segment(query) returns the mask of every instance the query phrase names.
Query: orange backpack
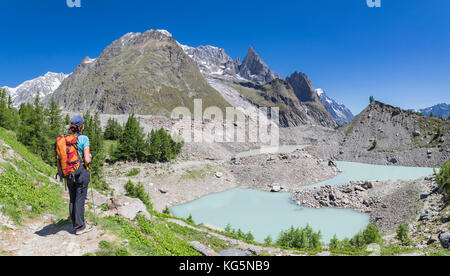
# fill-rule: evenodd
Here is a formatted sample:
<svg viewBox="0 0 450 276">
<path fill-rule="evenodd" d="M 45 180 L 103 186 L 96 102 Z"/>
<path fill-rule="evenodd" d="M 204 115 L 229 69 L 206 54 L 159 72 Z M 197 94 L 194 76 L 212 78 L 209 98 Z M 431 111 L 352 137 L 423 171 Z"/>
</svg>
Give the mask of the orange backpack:
<svg viewBox="0 0 450 276">
<path fill-rule="evenodd" d="M 78 148 L 77 144 L 78 140 L 78 135 L 74 134 L 68 135 L 63 135 L 58 138 L 56 144 L 56 161 L 57 165 L 58 173 L 61 178 L 66 178 L 70 175 L 76 172 L 81 168 L 82 162 Z"/>
</svg>

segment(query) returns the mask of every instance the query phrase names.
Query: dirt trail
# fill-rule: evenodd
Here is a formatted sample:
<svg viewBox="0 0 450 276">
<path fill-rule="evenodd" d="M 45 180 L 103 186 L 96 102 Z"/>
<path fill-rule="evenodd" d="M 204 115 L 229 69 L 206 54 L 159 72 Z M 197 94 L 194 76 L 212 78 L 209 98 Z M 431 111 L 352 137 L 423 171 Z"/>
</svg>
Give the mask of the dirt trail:
<svg viewBox="0 0 450 276">
<path fill-rule="evenodd" d="M 70 223 L 61 223 L 58 225 L 53 224 L 49 219 L 42 217 L 28 225 L 14 230 L 0 230 L 0 247 L 6 255 L 25 256 L 79 256 L 89 252 L 95 252 L 101 240 L 108 240 L 108 236 L 104 235 L 104 231 L 96 227 L 94 230 L 86 234 L 79 236 L 74 235 L 72 231 L 72 227 Z"/>
</svg>

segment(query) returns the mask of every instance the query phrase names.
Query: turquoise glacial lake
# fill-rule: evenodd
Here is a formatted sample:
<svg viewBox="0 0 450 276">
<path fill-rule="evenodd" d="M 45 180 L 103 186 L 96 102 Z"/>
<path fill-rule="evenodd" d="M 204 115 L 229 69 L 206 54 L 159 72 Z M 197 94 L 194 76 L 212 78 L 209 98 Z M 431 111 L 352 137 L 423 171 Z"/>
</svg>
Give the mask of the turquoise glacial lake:
<svg viewBox="0 0 450 276">
<path fill-rule="evenodd" d="M 350 238 L 363 229 L 369 224 L 369 216 L 352 210 L 329 208 L 320 209 L 304 208 L 295 204 L 290 198 L 291 194 L 287 193 L 270 193 L 256 190 L 244 189 L 235 189 L 224 192 L 205 196 L 189 203 L 170 208 L 172 212 L 177 217 L 187 218 L 191 213 L 196 223 L 208 223 L 223 228 L 230 223 L 234 229 L 240 229 L 247 233 L 251 231 L 256 241 L 261 242 L 270 234 L 275 241 L 280 232 L 293 226 L 302 228 L 308 224 L 316 231 L 320 230 L 323 236 L 323 241 L 327 242 L 336 234 L 339 239 Z M 338 168 L 344 172 L 333 179 L 309 186 L 334 185 L 356 180 L 380 180 L 415 179 L 432 174 L 434 169 L 420 168 L 381 166 L 347 162 L 337 162 Z"/>
</svg>

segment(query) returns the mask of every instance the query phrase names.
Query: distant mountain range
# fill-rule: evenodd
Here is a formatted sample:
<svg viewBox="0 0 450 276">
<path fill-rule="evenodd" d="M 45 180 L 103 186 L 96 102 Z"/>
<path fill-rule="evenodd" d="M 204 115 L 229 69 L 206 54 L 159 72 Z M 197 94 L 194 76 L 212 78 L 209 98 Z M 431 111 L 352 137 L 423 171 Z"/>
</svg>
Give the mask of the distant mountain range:
<svg viewBox="0 0 450 276">
<path fill-rule="evenodd" d="M 25 102 L 31 102 L 39 90 L 42 97 L 47 101 L 52 97 L 66 110 L 81 112 L 91 110 L 114 114 L 133 113 L 168 116 L 173 108 L 180 106 L 193 108 L 193 98 L 201 98 L 205 107 L 213 105 L 222 108 L 232 105 L 248 113 L 258 107 L 280 106 L 281 126 L 294 126 L 309 123 L 332 127 L 346 123 L 354 117 L 347 108 L 326 96 L 321 89 L 315 90 L 311 81 L 305 74 L 296 72 L 284 80 L 267 65 L 257 53 L 253 47 L 249 47 L 248 51 L 242 62 L 238 59 L 234 60 L 223 49 L 212 46 L 201 46 L 196 48 L 181 44 L 173 38 L 171 34 L 164 30 L 150 30 L 144 33 L 128 33 L 108 46 L 97 59 L 86 57 L 70 75 L 50 72 L 43 76 L 26 82 L 15 88 L 5 87 L 8 94 L 12 96 L 15 107 Z"/>
<path fill-rule="evenodd" d="M 420 112 L 426 116 L 430 116 L 432 114 L 437 117 L 441 116 L 444 118 L 449 118 L 450 114 L 450 105 L 445 103 L 440 103 L 442 104 L 434 105 L 434 106 L 418 110 L 418 112 Z"/>
<path fill-rule="evenodd" d="M 59 87 L 63 81 L 68 75 L 61 73 L 55 73 L 49 72 L 42 76 L 38 77 L 32 80 L 27 81 L 18 86 L 14 88 L 7 87 L 3 87 L 6 91 L 8 95 L 10 95 L 13 101 L 13 105 L 17 107 L 22 103 L 29 103 L 33 101 L 36 95 L 39 90 L 41 97 L 45 97 L 52 94 Z"/>
</svg>

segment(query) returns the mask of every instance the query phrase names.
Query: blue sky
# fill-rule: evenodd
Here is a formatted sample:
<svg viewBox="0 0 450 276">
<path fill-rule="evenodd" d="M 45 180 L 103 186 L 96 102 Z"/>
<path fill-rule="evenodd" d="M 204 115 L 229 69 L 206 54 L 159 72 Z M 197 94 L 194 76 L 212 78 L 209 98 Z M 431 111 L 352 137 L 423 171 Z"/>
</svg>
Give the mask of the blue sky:
<svg viewBox="0 0 450 276">
<path fill-rule="evenodd" d="M 308 75 L 316 88 L 323 88 L 329 96 L 345 104 L 356 114 L 367 105 L 370 94 L 384 102 L 405 108 L 427 107 L 442 102 L 450 102 L 450 0 L 382 0 L 382 8 L 368 8 L 365 0 L 299 0 L 257 1 L 249 0 L 207 1 L 81 0 L 82 8 L 68 8 L 65 0 L 3 0 L 1 4 L 0 29 L 0 86 L 16 86 L 22 82 L 44 74 L 49 71 L 70 73 L 85 56 L 96 57 L 113 41 L 128 32 L 142 32 L 149 29 L 168 29 L 177 41 L 191 46 L 212 45 L 224 48 L 232 58 L 244 57 L 249 46 L 253 46 L 270 67 L 284 77 L 295 71 L 301 71 Z"/>
</svg>

